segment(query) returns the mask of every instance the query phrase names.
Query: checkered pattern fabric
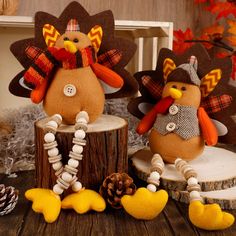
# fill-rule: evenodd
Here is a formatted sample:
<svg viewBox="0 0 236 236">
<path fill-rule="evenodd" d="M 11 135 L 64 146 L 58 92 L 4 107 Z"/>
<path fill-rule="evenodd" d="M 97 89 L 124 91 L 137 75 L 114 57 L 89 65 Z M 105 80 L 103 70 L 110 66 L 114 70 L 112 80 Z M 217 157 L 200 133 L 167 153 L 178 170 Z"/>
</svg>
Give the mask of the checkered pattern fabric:
<svg viewBox="0 0 236 236">
<path fill-rule="evenodd" d="M 89 45 L 89 47 L 79 50 L 74 54 L 69 53 L 63 48 L 59 49 L 55 47 L 50 47 L 44 52 L 43 52 L 35 59 L 33 64 L 29 68 L 24 75 L 25 80 L 30 83 L 34 85 L 38 86 L 46 79 L 47 81 L 50 74 L 55 66 L 61 66 L 65 69 L 73 69 L 82 67 L 86 67 L 96 62 L 96 53 L 93 47 Z"/>
<path fill-rule="evenodd" d="M 215 113 L 220 111 L 227 107 L 232 103 L 233 99 L 232 97 L 226 94 L 219 96 L 209 96 L 206 98 L 201 102 L 201 106 L 205 109 L 208 114 Z"/>
<path fill-rule="evenodd" d="M 42 49 L 39 48 L 34 46 L 28 46 L 25 50 L 27 57 L 33 61 L 34 60 L 42 53 Z"/>
<path fill-rule="evenodd" d="M 72 19 L 68 22 L 67 26 L 66 31 L 71 32 L 76 31 L 74 32 L 79 31 L 80 31 L 80 28 L 77 20 L 76 19 Z"/>
<path fill-rule="evenodd" d="M 98 57 L 98 63 L 101 64 L 106 67 L 111 68 L 120 62 L 120 61 L 122 57 L 122 52 L 116 49 L 111 49 L 113 50 L 110 50 L 104 53 L 99 56 Z"/>
<path fill-rule="evenodd" d="M 147 89 L 154 98 L 157 99 L 161 97 L 163 89 L 163 86 L 160 81 L 154 81 L 150 76 L 146 76 L 146 75 L 141 78 L 142 83 Z"/>
</svg>

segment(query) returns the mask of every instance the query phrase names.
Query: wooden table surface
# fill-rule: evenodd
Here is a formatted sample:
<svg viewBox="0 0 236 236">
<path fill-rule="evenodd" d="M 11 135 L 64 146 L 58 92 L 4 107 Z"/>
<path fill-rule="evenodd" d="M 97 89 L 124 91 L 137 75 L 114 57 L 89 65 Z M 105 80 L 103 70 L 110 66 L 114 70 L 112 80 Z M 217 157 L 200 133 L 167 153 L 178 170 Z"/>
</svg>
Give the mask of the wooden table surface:
<svg viewBox="0 0 236 236">
<path fill-rule="evenodd" d="M 79 235 L 85 236 L 88 235 L 111 235 L 127 236 L 132 235 L 136 236 L 155 235 L 232 235 L 236 236 L 236 224 L 224 231 L 206 231 L 198 229 L 189 222 L 188 215 L 188 205 L 182 204 L 170 199 L 169 200 L 167 205 L 162 213 L 152 221 L 144 221 L 136 220 L 122 210 L 107 209 L 105 212 L 101 213 L 90 212 L 83 215 L 78 215 L 72 210 L 63 210 L 56 222 L 52 224 L 48 224 L 44 222 L 42 215 L 34 213 L 31 208 L 31 203 L 24 198 L 24 192 L 28 189 L 34 186 L 34 171 L 26 171 L 22 172 L 18 172 L 18 178 L 8 178 L 4 175 L 0 175 L 0 183 L 4 183 L 6 186 L 11 185 L 16 187 L 20 192 L 18 204 L 17 204 L 15 209 L 10 214 L 0 217 L 0 236 L 17 235 L 45 235 L 55 236 L 64 235 L 68 236 Z M 236 216 L 236 210 L 230 212 Z"/>
</svg>

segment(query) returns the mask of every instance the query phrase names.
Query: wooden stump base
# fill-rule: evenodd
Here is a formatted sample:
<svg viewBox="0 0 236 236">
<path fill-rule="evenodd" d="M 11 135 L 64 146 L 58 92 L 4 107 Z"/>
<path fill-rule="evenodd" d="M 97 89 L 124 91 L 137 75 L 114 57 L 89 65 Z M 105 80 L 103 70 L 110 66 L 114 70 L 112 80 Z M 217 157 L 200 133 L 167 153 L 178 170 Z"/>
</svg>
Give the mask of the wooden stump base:
<svg viewBox="0 0 236 236">
<path fill-rule="evenodd" d="M 216 202 L 226 209 L 235 209 L 236 207 L 236 154 L 221 148 L 211 147 L 206 147 L 202 155 L 198 158 L 188 163 L 197 171 L 198 179 L 202 189 L 201 195 L 208 203 Z M 163 188 L 167 190 L 172 198 L 184 202 L 189 202 L 189 195 L 186 189 L 187 184 L 181 173 L 178 172 L 173 164 L 166 164 L 164 171 L 161 177 L 161 183 Z M 150 172 L 152 152 L 147 148 L 135 152 L 131 158 L 133 169 L 138 177 L 146 181 L 147 178 Z"/>
<path fill-rule="evenodd" d="M 115 116 L 107 115 L 103 115 L 93 123 L 88 125 L 88 129 L 86 137 L 87 144 L 84 148 L 83 155 L 83 160 L 80 161 L 78 169 L 78 180 L 87 188 L 98 190 L 106 176 L 115 172 L 127 172 L 128 168 L 127 153 L 127 141 L 128 123 L 123 119 Z M 43 125 L 50 119 L 46 118 L 35 123 L 36 162 L 35 160 L 36 170 L 36 181 L 37 187 L 48 188 L 52 188 L 56 181 L 55 173 L 48 161 L 47 152 L 43 149 L 44 139 Z M 73 145 L 72 140 L 74 136 L 74 126 L 62 125 L 57 130 L 56 139 L 58 143 L 58 148 L 62 156 L 62 160 L 63 164 L 67 164 L 69 152 L 71 151 Z"/>
<path fill-rule="evenodd" d="M 223 209 L 236 209 L 236 187 L 231 187 L 233 188 L 222 189 L 224 190 L 218 190 L 206 192 L 202 192 L 200 193 L 203 198 L 205 203 L 218 203 L 221 207 Z M 175 200 L 188 204 L 190 199 L 189 198 L 189 193 L 186 191 L 181 191 L 167 190 L 170 196 Z"/>
</svg>

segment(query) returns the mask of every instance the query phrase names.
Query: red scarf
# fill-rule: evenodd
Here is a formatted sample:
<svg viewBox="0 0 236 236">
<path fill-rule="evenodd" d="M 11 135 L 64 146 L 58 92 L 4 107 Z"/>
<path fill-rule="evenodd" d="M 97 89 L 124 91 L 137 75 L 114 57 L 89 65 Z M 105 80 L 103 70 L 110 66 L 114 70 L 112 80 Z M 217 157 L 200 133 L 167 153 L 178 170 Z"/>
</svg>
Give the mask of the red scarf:
<svg viewBox="0 0 236 236">
<path fill-rule="evenodd" d="M 65 69 L 74 69 L 89 66 L 96 63 L 97 57 L 95 50 L 91 45 L 89 47 L 79 50 L 74 54 L 71 53 L 65 50 L 64 48 L 50 47 L 44 52 L 42 53 L 35 59 L 33 64 L 29 68 L 24 75 L 24 79 L 29 83 L 37 87 L 44 83 L 48 80 L 55 67 L 61 67 Z"/>
</svg>

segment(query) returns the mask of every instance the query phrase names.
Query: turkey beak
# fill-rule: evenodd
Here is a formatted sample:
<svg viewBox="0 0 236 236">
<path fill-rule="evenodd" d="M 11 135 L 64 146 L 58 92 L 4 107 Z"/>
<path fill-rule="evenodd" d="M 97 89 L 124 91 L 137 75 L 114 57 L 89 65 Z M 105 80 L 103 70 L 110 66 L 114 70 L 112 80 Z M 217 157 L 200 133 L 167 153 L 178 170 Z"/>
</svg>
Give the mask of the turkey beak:
<svg viewBox="0 0 236 236">
<path fill-rule="evenodd" d="M 182 92 L 178 89 L 174 88 L 170 88 L 169 91 L 170 96 L 174 99 L 180 99 L 182 96 Z"/>
<path fill-rule="evenodd" d="M 77 52 L 78 49 L 76 47 L 74 43 L 68 40 L 66 41 L 64 41 L 64 48 L 71 53 L 73 53 L 73 54 Z"/>
</svg>

